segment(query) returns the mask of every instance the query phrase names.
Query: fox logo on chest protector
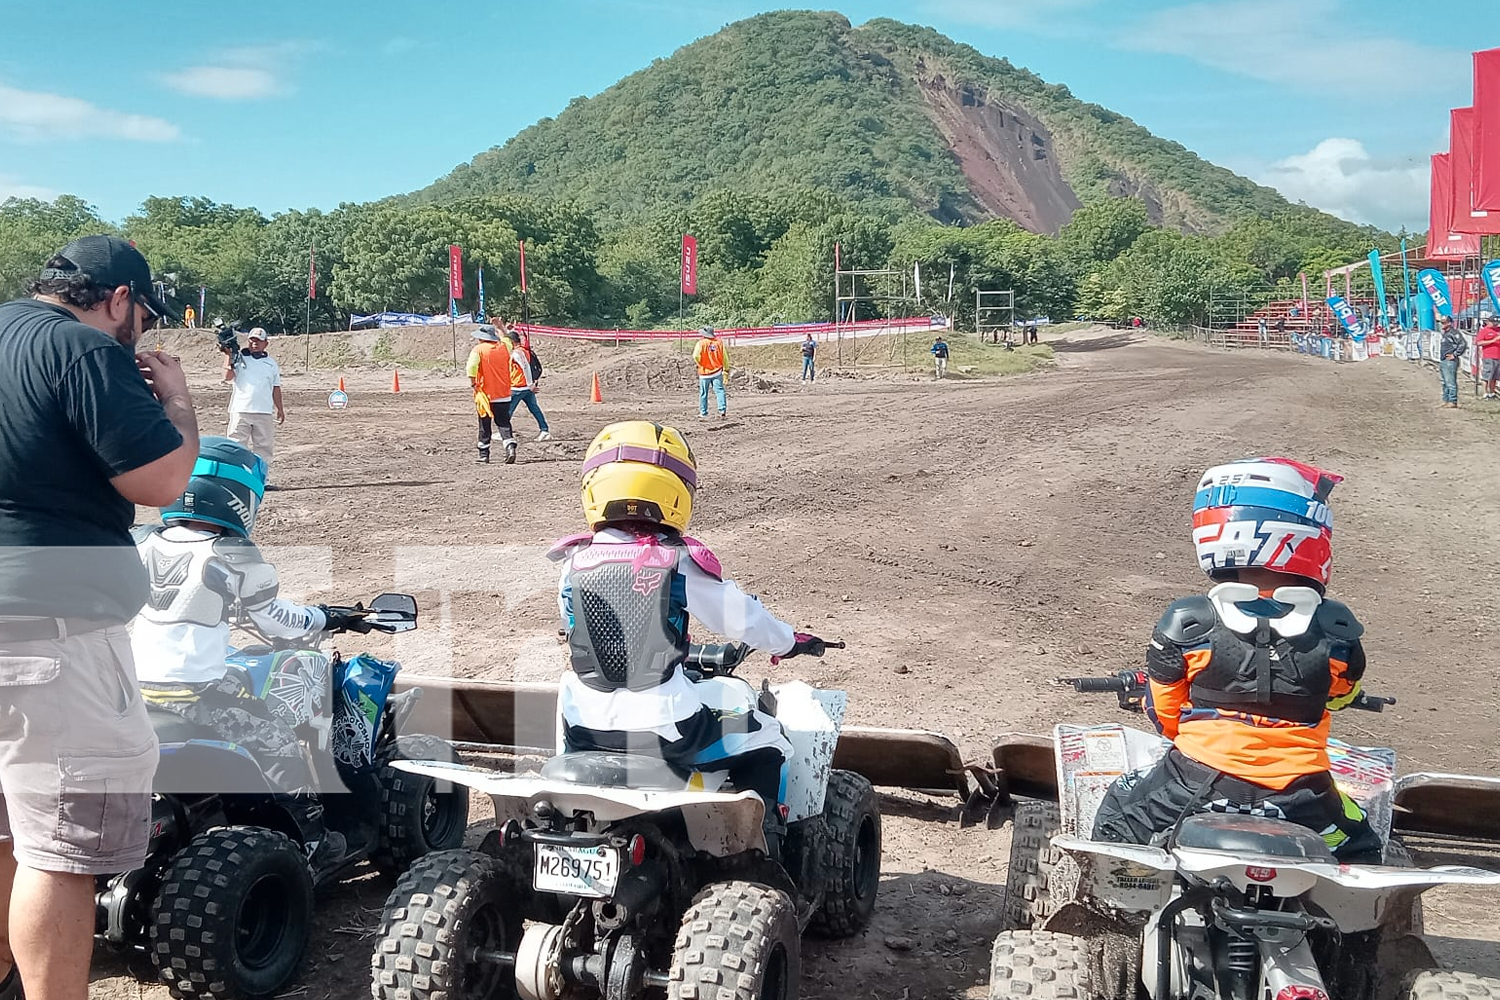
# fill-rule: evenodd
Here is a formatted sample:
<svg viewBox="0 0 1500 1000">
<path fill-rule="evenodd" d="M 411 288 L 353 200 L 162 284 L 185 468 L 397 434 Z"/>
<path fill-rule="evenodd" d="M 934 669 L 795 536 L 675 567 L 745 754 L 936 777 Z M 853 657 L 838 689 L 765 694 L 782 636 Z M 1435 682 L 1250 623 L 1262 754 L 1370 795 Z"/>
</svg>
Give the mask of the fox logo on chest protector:
<svg viewBox="0 0 1500 1000">
<path fill-rule="evenodd" d="M 643 570 L 636 573 L 632 590 L 644 596 L 650 597 L 662 584 L 667 575 L 665 572 Z"/>
</svg>

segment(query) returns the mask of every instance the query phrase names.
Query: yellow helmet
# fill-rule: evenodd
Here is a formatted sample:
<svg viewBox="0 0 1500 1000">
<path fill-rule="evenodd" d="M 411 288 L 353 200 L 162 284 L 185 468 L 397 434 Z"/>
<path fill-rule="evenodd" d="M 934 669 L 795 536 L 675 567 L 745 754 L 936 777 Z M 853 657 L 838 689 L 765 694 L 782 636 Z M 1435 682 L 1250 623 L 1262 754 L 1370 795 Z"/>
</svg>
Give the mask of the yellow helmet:
<svg viewBox="0 0 1500 1000">
<path fill-rule="evenodd" d="M 608 425 L 595 438 L 586 453 L 582 477 L 582 504 L 590 528 L 596 530 L 606 522 L 643 519 L 684 532 L 690 518 L 696 483 L 695 458 L 684 436 L 675 428 L 642 420 L 631 420 Z"/>
</svg>

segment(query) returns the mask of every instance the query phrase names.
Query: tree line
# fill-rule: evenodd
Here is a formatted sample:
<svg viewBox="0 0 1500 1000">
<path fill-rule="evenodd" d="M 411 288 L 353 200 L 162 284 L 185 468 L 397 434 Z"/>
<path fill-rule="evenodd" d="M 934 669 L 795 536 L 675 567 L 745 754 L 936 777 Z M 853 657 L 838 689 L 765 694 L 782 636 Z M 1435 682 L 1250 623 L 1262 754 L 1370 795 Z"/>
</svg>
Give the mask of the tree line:
<svg viewBox="0 0 1500 1000">
<path fill-rule="evenodd" d="M 623 224 L 568 203 L 510 195 L 465 198 L 442 204 L 368 203 L 267 215 L 198 197 L 151 197 L 118 225 L 105 220 L 82 198 L 10 199 L 0 205 L 0 295 L 14 297 L 50 254 L 77 235 L 108 231 L 133 239 L 183 304 L 197 305 L 200 287 L 207 289 L 207 315 L 280 333 L 301 331 L 308 308 L 309 252 L 316 256 L 317 296 L 311 303 L 312 330 L 344 329 L 353 313 L 389 310 L 436 313 L 448 310 L 448 245 L 464 247 L 466 297 L 461 312 L 477 307 L 477 270 L 484 268 L 487 312 L 515 316 L 521 307 L 519 245 L 525 240 L 530 314 L 552 325 L 652 328 L 683 324 L 726 326 L 826 320 L 833 318 L 835 245 L 844 268 L 899 271 L 901 279 L 864 279 L 852 291 L 869 298 L 858 317 L 914 309 L 941 312 L 972 328 L 975 289 L 1014 290 L 1017 317 L 1128 319 L 1177 324 L 1206 322 L 1214 297 L 1300 295 L 1299 272 L 1307 272 L 1317 295 L 1323 270 L 1357 260 L 1373 248 L 1396 250 L 1399 238 L 1301 209 L 1242 220 L 1217 236 L 1194 236 L 1151 225 L 1141 202 L 1105 198 L 1084 206 L 1057 237 L 1029 233 L 1006 219 L 959 227 L 907 212 L 871 208 L 823 189 L 805 187 L 776 197 L 733 190 L 712 190 L 684 207 L 662 208 Z M 685 232 L 699 240 L 699 296 L 682 302 L 679 295 L 680 239 Z M 923 271 L 923 300 L 916 303 L 910 278 L 914 263 Z"/>
</svg>

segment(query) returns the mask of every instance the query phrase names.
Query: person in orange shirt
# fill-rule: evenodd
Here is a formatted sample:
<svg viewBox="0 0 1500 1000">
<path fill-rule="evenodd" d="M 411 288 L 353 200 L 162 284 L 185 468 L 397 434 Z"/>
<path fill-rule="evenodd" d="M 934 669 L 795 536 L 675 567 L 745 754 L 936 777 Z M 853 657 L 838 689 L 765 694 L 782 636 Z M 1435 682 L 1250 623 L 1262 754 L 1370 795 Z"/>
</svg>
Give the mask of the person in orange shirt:
<svg viewBox="0 0 1500 1000">
<path fill-rule="evenodd" d="M 1317 831 L 1340 860 L 1380 862 L 1381 844 L 1360 807 L 1333 783 L 1328 748 L 1331 712 L 1346 708 L 1359 697 L 1365 666 L 1361 624 L 1343 603 L 1324 597 L 1331 573 L 1332 516 L 1326 501 L 1340 477 L 1286 458 L 1255 458 L 1218 466 L 1203 474 L 1195 499 L 1193 538 L 1202 569 L 1217 583 L 1207 594 L 1174 601 L 1157 625 L 1146 653 L 1149 717 L 1174 746 L 1153 770 L 1112 785 L 1096 813 L 1095 840 L 1144 844 L 1192 813 L 1207 811 L 1261 815 L 1303 825 Z"/>
<path fill-rule="evenodd" d="M 468 357 L 466 371 L 478 405 L 481 394 L 488 402 L 488 415 L 481 408 L 478 420 L 478 455 L 475 462 L 489 464 L 493 427 L 497 426 L 501 433 L 504 450 L 504 464 L 515 463 L 518 445 L 514 437 L 510 420 L 511 380 L 511 356 L 509 347 L 503 343 L 495 327 L 487 324 L 480 326 L 472 335 L 478 341 Z"/>
<path fill-rule="evenodd" d="M 699 387 L 700 419 L 708 416 L 708 404 L 710 387 L 715 391 L 719 417 L 726 417 L 727 403 L 725 387 L 725 377 L 727 373 L 727 353 L 724 345 L 720 342 L 714 329 L 706 326 L 700 332 L 701 336 L 693 351 L 693 358 L 698 367 Z"/>
</svg>

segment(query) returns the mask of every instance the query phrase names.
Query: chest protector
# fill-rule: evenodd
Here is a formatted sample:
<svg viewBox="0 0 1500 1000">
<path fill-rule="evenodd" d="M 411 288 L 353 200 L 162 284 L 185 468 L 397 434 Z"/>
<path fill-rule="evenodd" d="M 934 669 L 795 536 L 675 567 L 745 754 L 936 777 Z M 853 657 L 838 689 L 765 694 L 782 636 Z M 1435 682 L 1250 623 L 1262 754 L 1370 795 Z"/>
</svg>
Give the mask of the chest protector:
<svg viewBox="0 0 1500 1000">
<path fill-rule="evenodd" d="M 680 541 L 647 537 L 631 543 L 589 545 L 576 550 L 571 557 L 568 579 L 573 626 L 569 636 L 571 666 L 578 678 L 590 688 L 605 692 L 618 690 L 645 691 L 665 683 L 684 661 L 688 653 L 686 586 L 677 564 L 687 551 Z"/>
<path fill-rule="evenodd" d="M 140 614 L 145 619 L 161 625 L 187 624 L 213 628 L 229 620 L 238 602 L 255 607 L 275 597 L 277 586 L 274 570 L 263 561 L 257 548 L 248 540 L 230 536 L 188 539 L 167 538 L 160 527 L 135 532 L 137 550 L 145 565 L 151 587 L 147 602 Z"/>
<path fill-rule="evenodd" d="M 1210 659 L 1191 679 L 1188 698 L 1194 708 L 1245 713 L 1311 727 L 1320 723 L 1327 708 L 1332 680 L 1332 660 L 1348 661 L 1350 648 L 1364 630 L 1342 603 L 1325 599 L 1315 608 L 1302 631 L 1287 636 L 1278 631 L 1276 619 L 1242 616 L 1237 623 L 1244 630 L 1230 629 L 1208 597 L 1192 597 L 1174 603 L 1158 627 L 1157 640 L 1165 639 L 1162 652 L 1180 664 L 1183 652 L 1208 650 Z M 1157 664 L 1148 664 L 1155 676 Z"/>
</svg>

